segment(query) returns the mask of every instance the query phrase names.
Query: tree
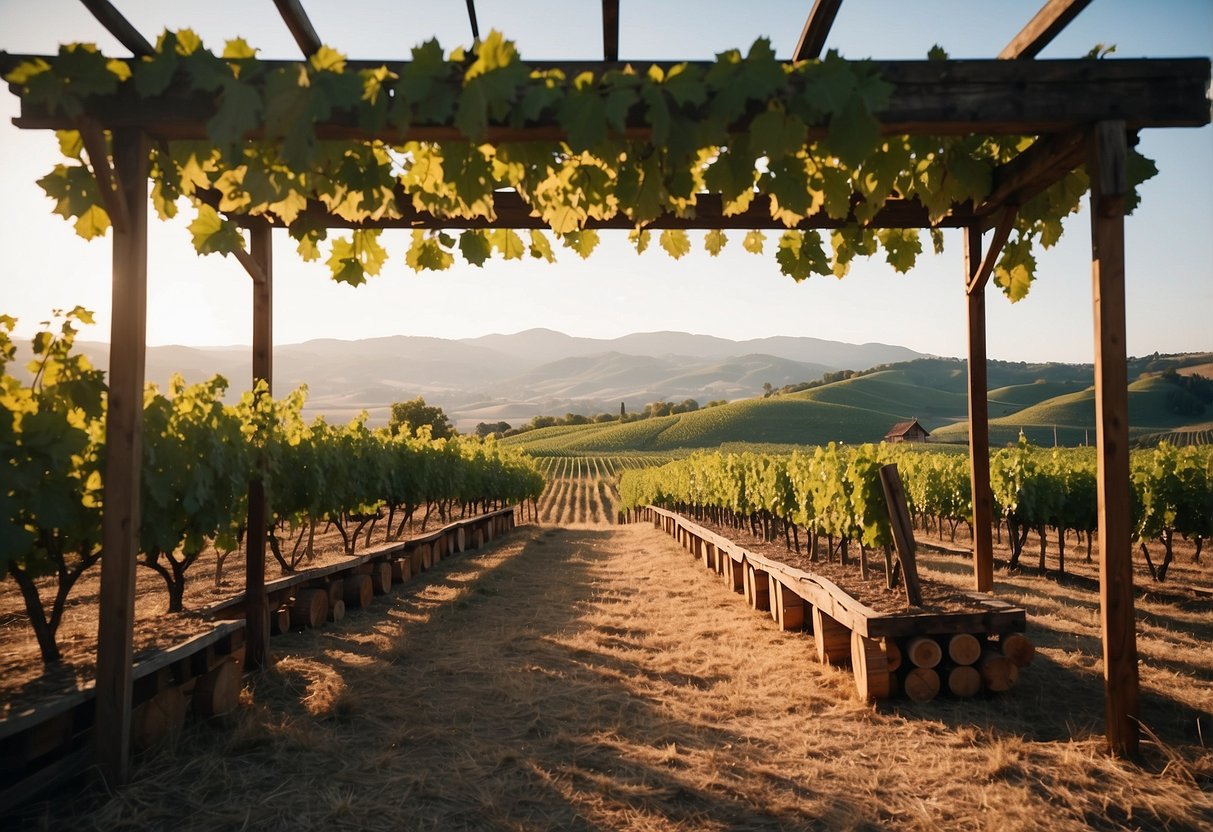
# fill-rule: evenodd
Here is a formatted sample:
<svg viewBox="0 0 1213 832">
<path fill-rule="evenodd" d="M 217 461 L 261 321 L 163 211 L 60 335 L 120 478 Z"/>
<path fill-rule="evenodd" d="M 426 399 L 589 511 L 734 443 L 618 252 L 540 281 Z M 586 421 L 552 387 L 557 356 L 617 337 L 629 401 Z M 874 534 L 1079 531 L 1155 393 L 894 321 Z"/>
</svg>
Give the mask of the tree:
<svg viewBox="0 0 1213 832">
<path fill-rule="evenodd" d="M 492 435 L 500 436 L 511 430 L 511 425 L 503 420 L 495 423 L 488 423 L 482 422 L 477 424 L 475 430 L 476 435 L 482 439 Z"/>
<path fill-rule="evenodd" d="M 770 382 L 764 382 L 763 387 L 764 394 L 763 397 L 766 398 L 771 397 L 774 391 L 773 386 Z"/>
<path fill-rule="evenodd" d="M 406 402 L 399 402 L 391 404 L 391 413 L 389 421 L 389 429 L 394 436 L 403 430 L 415 434 L 424 426 L 430 426 L 432 439 L 450 438 L 456 433 L 447 416 L 440 407 L 427 405 L 423 397 Z"/>
</svg>

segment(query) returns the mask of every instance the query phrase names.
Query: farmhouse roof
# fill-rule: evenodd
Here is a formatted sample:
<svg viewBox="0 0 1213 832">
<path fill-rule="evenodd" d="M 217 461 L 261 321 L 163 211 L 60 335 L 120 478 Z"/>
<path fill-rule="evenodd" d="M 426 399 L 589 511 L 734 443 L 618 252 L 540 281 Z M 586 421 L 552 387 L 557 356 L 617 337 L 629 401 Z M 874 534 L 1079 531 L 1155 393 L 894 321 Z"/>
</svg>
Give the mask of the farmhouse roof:
<svg viewBox="0 0 1213 832">
<path fill-rule="evenodd" d="M 929 436 L 929 432 L 915 419 L 895 423 L 887 433 L 885 438 L 891 438 L 908 435 L 916 425 L 920 429 L 924 435 Z"/>
</svg>

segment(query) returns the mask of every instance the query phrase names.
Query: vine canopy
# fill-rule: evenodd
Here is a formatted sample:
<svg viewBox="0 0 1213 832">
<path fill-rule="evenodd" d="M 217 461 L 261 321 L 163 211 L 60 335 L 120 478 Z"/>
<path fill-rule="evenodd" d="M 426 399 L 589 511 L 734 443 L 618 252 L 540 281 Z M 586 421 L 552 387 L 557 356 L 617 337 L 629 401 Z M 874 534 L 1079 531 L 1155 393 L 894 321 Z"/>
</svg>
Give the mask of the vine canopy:
<svg viewBox="0 0 1213 832">
<path fill-rule="evenodd" d="M 768 40 L 718 54 L 713 62 L 635 67 L 528 66 L 500 32 L 447 54 L 433 39 L 413 49 L 409 63 L 358 66 L 327 46 L 300 62 L 262 61 L 243 39 L 230 40 L 216 55 L 190 29 L 162 33 L 151 56 L 109 59 L 90 44 L 63 45 L 56 57 L 23 59 L 4 76 L 23 100 L 82 127 L 57 133 L 64 160 L 38 182 L 83 238 L 103 237 L 111 224 L 97 174 L 111 162 L 90 158 L 87 130 L 131 102 L 164 102 L 166 113 L 149 151 L 153 206 L 163 220 L 191 211 L 189 229 L 197 252 L 227 254 L 246 246 L 240 226 L 264 220 L 288 228 L 304 261 L 325 260 L 335 280 L 356 285 L 379 273 L 388 256 L 384 227 L 413 226 L 403 255 L 415 271 L 449 269 L 457 257 L 479 267 L 490 258 L 556 260 L 556 243 L 585 258 L 597 247 L 599 227 L 625 227 L 638 253 L 655 242 L 676 260 L 693 246 L 686 229 L 710 201 L 723 225 L 741 228 L 743 249 L 759 255 L 772 249 L 782 272 L 798 281 L 813 275 L 845 276 L 854 257 L 881 254 L 896 271 L 908 271 L 922 252 L 919 225 L 927 225 L 935 251 L 943 250 L 943 228 L 958 205 L 978 205 L 992 192 L 994 172 L 1028 149 L 1036 139 L 1021 135 L 905 135 L 888 132 L 877 118 L 893 90 L 875 63 L 837 57 L 788 64 L 777 60 Z M 992 279 L 1012 301 L 1025 297 L 1035 274 L 1034 248 L 1054 245 L 1089 185 L 1078 167 L 1017 208 L 1014 228 Z M 206 106 L 205 135 L 174 135 L 173 108 L 202 101 Z M 880 210 L 894 202 L 915 207 L 924 221 L 879 223 Z M 1133 186 L 1157 172 L 1152 162 L 1132 151 L 1130 169 Z M 701 244 L 714 257 L 730 242 L 724 229 L 708 228 Z M 772 246 L 762 231 L 741 224 L 762 211 L 763 226 L 782 228 Z"/>
</svg>

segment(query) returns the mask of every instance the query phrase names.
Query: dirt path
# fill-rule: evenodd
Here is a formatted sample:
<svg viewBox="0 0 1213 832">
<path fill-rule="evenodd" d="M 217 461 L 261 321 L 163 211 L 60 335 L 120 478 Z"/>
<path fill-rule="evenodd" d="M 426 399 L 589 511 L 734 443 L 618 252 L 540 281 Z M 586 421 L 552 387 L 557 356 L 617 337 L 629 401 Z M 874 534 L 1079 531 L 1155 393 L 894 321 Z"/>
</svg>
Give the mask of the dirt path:
<svg viewBox="0 0 1213 832">
<path fill-rule="evenodd" d="M 778 632 L 766 617 L 752 613 L 665 537 L 644 526 L 565 529 L 527 527 L 487 549 L 453 560 L 335 627 L 276 639 L 278 668 L 246 691 L 248 705 L 219 730 L 197 726 L 138 766 L 133 783 L 100 806 L 59 801 L 19 828 L 74 828 L 86 814 L 98 829 L 248 830 L 576 829 L 917 829 L 1145 827 L 1198 828 L 1213 818 L 1213 803 L 1187 766 L 1151 773 L 1106 759 L 1097 738 L 1058 742 L 1024 732 L 1025 709 L 1065 705 L 1041 702 L 1048 676 L 1002 700 L 874 710 L 854 700 L 850 673 L 813 663 L 805 636 Z"/>
</svg>

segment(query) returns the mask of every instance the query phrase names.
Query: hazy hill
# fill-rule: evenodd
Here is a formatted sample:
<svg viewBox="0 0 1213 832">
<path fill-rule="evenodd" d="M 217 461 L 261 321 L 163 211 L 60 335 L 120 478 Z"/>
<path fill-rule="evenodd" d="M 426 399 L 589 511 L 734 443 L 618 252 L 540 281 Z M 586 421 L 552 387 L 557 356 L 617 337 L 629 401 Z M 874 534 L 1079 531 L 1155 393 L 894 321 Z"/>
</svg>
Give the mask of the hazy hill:
<svg viewBox="0 0 1213 832">
<path fill-rule="evenodd" d="M 638 333 L 615 339 L 578 338 L 540 328 L 514 334 L 465 339 L 400 336 L 349 341 L 322 339 L 274 347 L 274 388 L 280 393 L 307 383 L 309 412 L 344 421 L 367 409 L 374 424 L 385 422 L 391 402 L 421 396 L 445 409 L 460 429 L 471 430 L 477 422 L 507 420 L 518 425 L 539 414 L 617 412 L 621 401 L 633 412 L 654 401 L 737 399 L 759 394 L 767 382 L 777 387 L 819 377 L 826 371 L 858 368 L 920 355 L 903 347 L 875 344 L 855 345 L 810 338 L 779 337 L 739 342 L 717 337 L 675 332 Z M 194 383 L 219 372 L 231 382 L 233 398 L 248 387 L 251 373 L 250 347 L 149 347 L 146 379 L 163 385 L 175 371 Z M 100 367 L 108 366 L 108 344 L 82 341 L 78 345 Z"/>
</svg>

